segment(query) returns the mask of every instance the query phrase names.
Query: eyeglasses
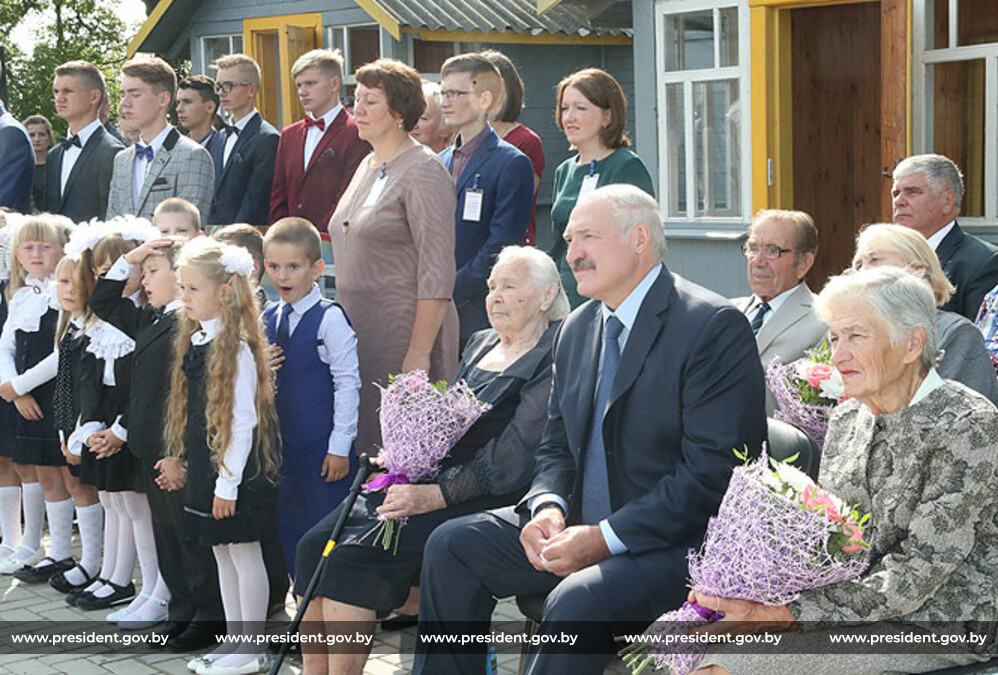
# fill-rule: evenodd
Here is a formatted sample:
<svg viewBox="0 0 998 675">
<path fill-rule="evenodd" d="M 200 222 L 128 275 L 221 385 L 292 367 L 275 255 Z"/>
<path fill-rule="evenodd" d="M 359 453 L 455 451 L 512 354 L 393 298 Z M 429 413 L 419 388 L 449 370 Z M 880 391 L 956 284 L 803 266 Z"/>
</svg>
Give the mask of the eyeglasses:
<svg viewBox="0 0 998 675">
<path fill-rule="evenodd" d="M 443 90 L 439 93 L 445 100 L 452 101 L 461 96 L 466 95 L 471 93 L 470 91 L 454 90 Z"/>
<path fill-rule="evenodd" d="M 226 81 L 224 82 L 217 82 L 214 88 L 216 93 L 231 93 L 236 86 L 249 86 L 251 82 L 238 82 Z"/>
<path fill-rule="evenodd" d="M 761 253 L 766 260 L 774 260 L 779 259 L 782 254 L 792 252 L 794 249 L 784 248 L 774 244 L 760 245 L 753 242 L 746 242 L 742 247 L 742 251 L 746 258 L 752 258 L 757 256 Z"/>
</svg>

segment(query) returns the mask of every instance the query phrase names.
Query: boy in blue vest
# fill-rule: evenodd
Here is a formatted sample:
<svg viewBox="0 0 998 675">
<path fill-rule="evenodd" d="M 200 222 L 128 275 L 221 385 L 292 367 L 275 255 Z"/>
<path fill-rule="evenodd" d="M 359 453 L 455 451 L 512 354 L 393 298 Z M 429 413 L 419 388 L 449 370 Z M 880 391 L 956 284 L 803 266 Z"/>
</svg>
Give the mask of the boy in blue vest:
<svg viewBox="0 0 998 675">
<path fill-rule="evenodd" d="M 265 268 L 282 299 L 263 313 L 268 339 L 282 349 L 284 360 L 277 374 L 276 401 L 283 443 L 283 458 L 279 476 L 277 513 L 278 529 L 288 568 L 294 575 L 296 546 L 302 535 L 344 500 L 353 479 L 352 446 L 356 436 L 360 382 L 355 334 L 341 306 L 321 297 L 316 281 L 324 270 L 319 233 L 308 220 L 288 216 L 271 225 L 264 240 Z"/>
</svg>

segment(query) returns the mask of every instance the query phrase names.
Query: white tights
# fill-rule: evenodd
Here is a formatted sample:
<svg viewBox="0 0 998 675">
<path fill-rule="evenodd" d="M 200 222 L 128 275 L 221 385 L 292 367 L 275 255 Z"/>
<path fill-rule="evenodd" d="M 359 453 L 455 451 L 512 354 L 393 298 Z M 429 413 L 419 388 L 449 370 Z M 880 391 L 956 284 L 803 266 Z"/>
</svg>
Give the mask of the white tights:
<svg viewBox="0 0 998 675">
<path fill-rule="evenodd" d="M 217 563 L 220 589 L 226 620 L 228 635 L 253 635 L 264 632 L 269 591 L 268 579 L 259 541 L 246 543 L 215 545 L 212 549 Z M 265 652 L 266 645 L 227 642 L 220 645 L 218 650 L 206 657 L 219 666 L 237 667 L 247 663 Z"/>
</svg>

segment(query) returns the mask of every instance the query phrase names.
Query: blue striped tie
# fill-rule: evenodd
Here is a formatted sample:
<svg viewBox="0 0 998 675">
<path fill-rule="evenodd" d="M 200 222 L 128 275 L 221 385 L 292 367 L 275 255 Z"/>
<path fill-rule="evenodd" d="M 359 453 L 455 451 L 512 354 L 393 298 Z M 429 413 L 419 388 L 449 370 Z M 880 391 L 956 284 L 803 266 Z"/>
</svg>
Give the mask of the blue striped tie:
<svg viewBox="0 0 998 675">
<path fill-rule="evenodd" d="M 613 381 L 619 364 L 620 352 L 618 339 L 624 325 L 616 316 L 611 315 L 605 322 L 604 331 L 603 362 L 598 381 L 589 439 L 583 461 L 582 502 L 582 519 L 584 524 L 595 524 L 612 513 L 610 499 L 607 468 L 603 435 L 603 422 Z"/>
<path fill-rule="evenodd" d="M 757 312 L 750 325 L 754 335 L 757 335 L 763 324 L 766 313 L 770 311 L 771 307 L 768 303 L 764 301 L 758 307 Z"/>
</svg>

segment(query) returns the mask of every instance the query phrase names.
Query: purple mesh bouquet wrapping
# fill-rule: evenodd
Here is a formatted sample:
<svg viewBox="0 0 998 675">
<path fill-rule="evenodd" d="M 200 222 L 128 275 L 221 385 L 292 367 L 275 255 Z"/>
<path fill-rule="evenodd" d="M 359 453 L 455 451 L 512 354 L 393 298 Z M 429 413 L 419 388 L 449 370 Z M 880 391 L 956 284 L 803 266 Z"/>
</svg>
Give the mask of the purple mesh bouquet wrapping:
<svg viewBox="0 0 998 675">
<path fill-rule="evenodd" d="M 790 465 L 770 460 L 765 456 L 735 469 L 717 515 L 709 521 L 702 551 L 689 553 L 690 588 L 713 597 L 748 600 L 772 606 L 784 605 L 797 599 L 802 591 L 853 579 L 867 569 L 869 545 L 862 540 L 862 529 L 869 517 L 852 508 L 847 510 L 839 499 L 816 486 L 807 476 Z M 636 642 L 620 653 L 635 675 L 650 665 L 656 670 L 667 669 L 674 675 L 686 675 L 698 667 L 706 652 L 705 642 L 681 642 L 677 636 L 722 618 L 722 614 L 688 601 L 681 608 L 662 615 Z"/>
<path fill-rule="evenodd" d="M 388 386 L 381 388 L 380 422 L 383 446 L 378 454 L 388 472 L 363 485 L 370 493 L 385 489 L 392 485 L 424 482 L 435 477 L 440 472 L 440 464 L 457 442 L 490 406 L 478 400 L 469 386 L 463 380 L 449 387 L 445 381 L 431 383 L 423 370 L 417 370 L 390 377 Z M 374 534 L 374 544 L 380 543 L 385 549 L 396 549 L 401 528 L 405 523 L 403 518 L 397 522 L 379 516 L 379 523 L 369 534 Z"/>
<path fill-rule="evenodd" d="M 844 384 L 840 373 L 831 363 L 831 350 L 826 340 L 822 345 L 805 352 L 805 357 L 784 365 L 778 357 L 773 359 L 766 371 L 767 383 L 777 402 L 775 418 L 801 428 L 821 449 L 825 437 L 832 409 L 844 399 Z"/>
</svg>

